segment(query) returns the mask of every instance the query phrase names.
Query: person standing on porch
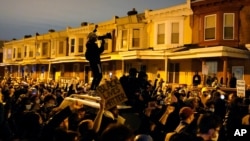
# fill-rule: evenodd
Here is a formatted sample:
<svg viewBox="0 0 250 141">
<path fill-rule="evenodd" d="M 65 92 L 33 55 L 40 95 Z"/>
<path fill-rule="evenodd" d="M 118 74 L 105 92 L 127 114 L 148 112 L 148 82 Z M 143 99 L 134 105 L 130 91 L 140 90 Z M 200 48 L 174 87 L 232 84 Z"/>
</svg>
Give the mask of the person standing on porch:
<svg viewBox="0 0 250 141">
<path fill-rule="evenodd" d="M 232 76 L 229 83 L 231 89 L 232 88 L 236 88 L 236 83 L 237 85 L 236 81 L 237 83 L 237 78 L 236 78 L 234 73 L 232 73 Z"/>
<path fill-rule="evenodd" d="M 193 86 L 198 86 L 201 82 L 201 77 L 196 70 L 194 77 L 193 75 Z"/>
</svg>

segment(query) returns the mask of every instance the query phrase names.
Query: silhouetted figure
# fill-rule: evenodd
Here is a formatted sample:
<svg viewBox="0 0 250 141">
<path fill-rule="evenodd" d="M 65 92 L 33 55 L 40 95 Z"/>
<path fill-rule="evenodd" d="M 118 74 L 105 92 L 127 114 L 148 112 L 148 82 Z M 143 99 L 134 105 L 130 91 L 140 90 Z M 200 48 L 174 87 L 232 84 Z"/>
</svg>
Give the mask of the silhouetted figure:
<svg viewBox="0 0 250 141">
<path fill-rule="evenodd" d="M 236 88 L 237 78 L 236 78 L 234 73 L 233 73 L 229 83 L 230 88 Z"/>
<path fill-rule="evenodd" d="M 102 72 L 101 61 L 100 56 L 103 51 L 104 51 L 104 47 L 105 41 L 104 39 L 101 40 L 101 44 L 100 49 L 98 46 L 96 42 L 97 40 L 97 34 L 96 36 L 95 32 L 90 32 L 88 36 L 88 40 L 86 44 L 86 48 L 87 48 L 85 55 L 86 58 L 89 62 L 91 69 L 91 70 L 93 74 L 93 79 L 91 85 L 90 90 L 96 90 L 96 88 L 99 84 L 102 78 Z"/>
<path fill-rule="evenodd" d="M 199 72 L 195 72 L 195 75 L 193 77 L 193 84 L 194 86 L 198 86 L 201 82 L 201 76 L 197 73 Z"/>
</svg>

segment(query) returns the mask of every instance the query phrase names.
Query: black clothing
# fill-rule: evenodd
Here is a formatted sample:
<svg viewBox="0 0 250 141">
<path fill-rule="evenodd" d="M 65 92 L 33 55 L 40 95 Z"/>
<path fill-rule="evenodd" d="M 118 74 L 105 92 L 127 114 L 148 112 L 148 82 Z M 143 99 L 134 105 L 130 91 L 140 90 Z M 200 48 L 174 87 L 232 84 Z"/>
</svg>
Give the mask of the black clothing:
<svg viewBox="0 0 250 141">
<path fill-rule="evenodd" d="M 59 127 L 60 123 L 72 114 L 72 112 L 69 107 L 66 107 L 66 108 L 62 110 L 51 118 L 43 128 L 41 133 L 41 137 L 38 139 L 41 141 L 53 141 L 54 136 L 57 128 Z"/>
<path fill-rule="evenodd" d="M 98 63 L 90 62 L 90 67 L 92 71 L 93 75 L 93 78 L 90 89 L 93 90 L 95 90 L 98 85 L 100 84 L 102 77 L 102 70 L 101 63 Z"/>
<path fill-rule="evenodd" d="M 236 84 L 237 80 L 236 77 L 233 77 L 231 78 L 229 84 L 230 82 L 229 86 L 230 84 L 230 88 L 236 88 Z"/>
<path fill-rule="evenodd" d="M 103 39 L 100 47 L 99 49 L 98 45 L 94 42 L 89 41 L 86 43 L 86 47 L 87 49 L 85 55 L 86 59 L 89 61 L 91 70 L 93 74 L 93 79 L 90 90 L 95 90 L 98 85 L 99 85 L 102 78 L 102 72 L 101 61 L 100 56 L 101 54 L 104 50 L 104 45 L 105 41 Z"/>
<path fill-rule="evenodd" d="M 90 62 L 95 63 L 97 64 L 101 62 L 100 56 L 101 52 L 102 54 L 104 50 L 104 44 L 103 40 L 102 43 L 99 49 L 98 45 L 94 42 L 92 42 L 88 41 L 86 44 L 86 50 L 87 48 L 85 55 L 86 59 Z"/>
<path fill-rule="evenodd" d="M 201 76 L 197 74 L 193 76 L 193 84 L 194 86 L 198 86 L 201 82 Z"/>
</svg>

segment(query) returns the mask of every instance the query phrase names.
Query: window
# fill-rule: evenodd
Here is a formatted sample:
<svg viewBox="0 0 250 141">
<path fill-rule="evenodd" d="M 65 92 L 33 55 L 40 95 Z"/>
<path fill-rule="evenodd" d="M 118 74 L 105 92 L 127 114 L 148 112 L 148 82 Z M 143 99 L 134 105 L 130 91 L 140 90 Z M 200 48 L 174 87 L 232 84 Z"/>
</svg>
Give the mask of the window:
<svg viewBox="0 0 250 141">
<path fill-rule="evenodd" d="M 169 81 L 168 79 L 169 83 L 179 83 L 179 79 L 180 65 L 179 63 L 170 63 L 169 66 Z"/>
<path fill-rule="evenodd" d="M 17 58 L 21 58 L 22 56 L 21 55 L 22 51 L 21 53 L 21 48 L 18 48 L 17 51 Z"/>
<path fill-rule="evenodd" d="M 216 24 L 216 15 L 208 15 L 210 16 L 206 16 L 205 19 L 205 26 L 204 24 L 205 30 L 205 40 L 208 40 L 215 39 Z"/>
<path fill-rule="evenodd" d="M 84 47 L 83 43 L 83 41 L 84 43 L 83 38 L 79 38 L 79 42 L 78 51 L 79 53 L 83 53 L 83 47 Z"/>
<path fill-rule="evenodd" d="M 34 48 L 30 47 L 29 50 L 29 57 L 33 57 L 34 55 Z"/>
<path fill-rule="evenodd" d="M 12 50 L 11 49 L 7 49 L 7 59 L 11 59 L 12 54 Z M 13 53 L 13 57 L 14 59 L 14 55 Z M 15 51 L 15 48 L 14 49 Z"/>
<path fill-rule="evenodd" d="M 27 46 L 24 46 L 24 57 L 27 57 Z"/>
<path fill-rule="evenodd" d="M 172 23 L 171 39 L 171 43 L 174 44 L 178 44 L 179 42 L 179 24 L 177 21 L 176 23 Z"/>
<path fill-rule="evenodd" d="M 129 71 L 131 67 L 132 69 L 132 64 L 130 63 L 125 63 L 124 68 L 124 74 L 129 74 Z"/>
<path fill-rule="evenodd" d="M 44 79 L 45 75 L 45 66 L 41 66 L 40 70 L 41 68 L 41 72 L 40 77 L 42 79 Z"/>
<path fill-rule="evenodd" d="M 59 43 L 59 49 L 58 54 L 63 54 L 64 50 L 64 43 L 65 42 L 61 41 Z"/>
<path fill-rule="evenodd" d="M 157 31 L 157 44 L 164 44 L 165 42 L 165 24 L 164 23 L 162 24 L 158 24 Z"/>
<path fill-rule="evenodd" d="M 128 43 L 127 37 L 128 35 L 128 31 L 126 30 L 122 30 L 122 35 L 121 48 L 126 48 Z"/>
<path fill-rule="evenodd" d="M 145 65 L 141 65 L 140 67 L 140 71 L 147 72 L 147 66 Z"/>
<path fill-rule="evenodd" d="M 132 47 L 139 47 L 140 45 L 140 37 L 139 39 L 140 35 L 139 32 L 140 34 L 140 30 L 138 29 L 133 29 L 133 34 L 132 43 Z"/>
<path fill-rule="evenodd" d="M 73 77 L 79 76 L 80 69 L 80 65 L 78 64 L 74 64 L 73 67 Z"/>
<path fill-rule="evenodd" d="M 224 24 L 223 26 L 224 32 L 223 36 L 224 34 L 224 39 L 229 40 L 234 38 L 233 34 L 234 36 L 234 14 L 232 13 L 225 13 L 224 16 Z"/>
<path fill-rule="evenodd" d="M 45 66 L 41 66 L 41 73 L 45 73 Z"/>
<path fill-rule="evenodd" d="M 214 74 L 217 74 L 217 69 L 218 63 L 215 61 L 210 61 L 206 62 L 206 65 L 208 69 L 208 75 L 212 75 L 211 76 Z"/>
<path fill-rule="evenodd" d="M 48 45 L 48 44 L 49 43 L 46 42 L 42 43 L 42 56 L 46 56 L 48 53 L 48 48 L 49 50 Z"/>
<path fill-rule="evenodd" d="M 75 43 L 75 39 L 71 39 L 70 48 L 70 52 L 73 53 L 74 53 Z"/>
</svg>

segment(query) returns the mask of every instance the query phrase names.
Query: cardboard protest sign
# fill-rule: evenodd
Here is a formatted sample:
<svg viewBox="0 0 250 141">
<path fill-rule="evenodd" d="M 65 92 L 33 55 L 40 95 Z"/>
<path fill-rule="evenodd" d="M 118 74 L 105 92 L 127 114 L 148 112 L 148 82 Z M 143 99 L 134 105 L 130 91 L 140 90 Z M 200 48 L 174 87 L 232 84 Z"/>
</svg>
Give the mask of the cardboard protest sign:
<svg viewBox="0 0 250 141">
<path fill-rule="evenodd" d="M 245 80 L 237 80 L 237 86 L 236 84 L 237 92 L 237 96 L 240 97 L 245 97 L 245 93 L 246 89 L 245 91 L 246 84 L 245 86 Z"/>
<path fill-rule="evenodd" d="M 125 93 L 123 89 L 121 84 L 118 79 L 113 79 L 109 81 L 107 81 L 96 88 L 96 92 L 101 98 L 105 99 L 106 103 L 107 104 L 105 106 L 107 110 L 118 105 L 119 104 L 124 102 L 127 101 L 127 98 Z"/>
</svg>

